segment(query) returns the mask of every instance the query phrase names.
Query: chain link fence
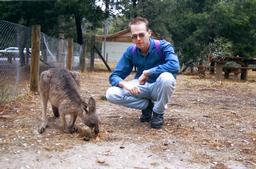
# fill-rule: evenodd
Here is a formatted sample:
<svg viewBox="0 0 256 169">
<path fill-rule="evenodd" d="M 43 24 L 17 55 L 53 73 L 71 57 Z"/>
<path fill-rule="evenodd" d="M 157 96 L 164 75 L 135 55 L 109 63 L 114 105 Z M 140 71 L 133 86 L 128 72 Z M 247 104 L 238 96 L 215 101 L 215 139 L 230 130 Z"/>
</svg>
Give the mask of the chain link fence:
<svg viewBox="0 0 256 169">
<path fill-rule="evenodd" d="M 0 104 L 5 102 L 11 100 L 22 93 L 24 93 L 24 90 L 28 90 L 28 83 L 30 72 L 31 42 L 31 28 L 16 24 L 5 21 L 0 20 Z M 40 37 L 40 72 L 49 68 L 49 67 L 53 67 L 66 68 L 66 63 L 67 49 L 68 41 L 62 36 L 59 38 L 54 38 L 47 35 L 41 32 Z M 73 56 L 72 69 L 78 69 L 79 65 L 79 58 L 82 52 L 82 46 L 76 43 L 73 43 Z"/>
</svg>

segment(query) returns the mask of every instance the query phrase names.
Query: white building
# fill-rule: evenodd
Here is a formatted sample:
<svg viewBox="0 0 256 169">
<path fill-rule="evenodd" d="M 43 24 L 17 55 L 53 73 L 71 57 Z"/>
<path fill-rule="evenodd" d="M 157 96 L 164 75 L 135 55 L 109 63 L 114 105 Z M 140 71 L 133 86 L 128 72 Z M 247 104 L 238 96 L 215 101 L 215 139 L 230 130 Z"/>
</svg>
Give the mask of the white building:
<svg viewBox="0 0 256 169">
<path fill-rule="evenodd" d="M 105 55 L 109 63 L 110 62 L 117 62 L 121 57 L 129 45 L 130 46 L 132 43 L 131 38 L 131 34 L 128 28 L 119 32 L 113 34 L 107 35 L 105 38 L 104 35 L 97 35 L 96 38 L 97 41 L 101 41 L 102 43 L 102 50 L 101 52 L 103 56 L 104 54 L 104 48 L 105 50 Z M 105 40 L 105 44 L 104 43 Z M 104 46 L 105 45 L 105 49 Z"/>
</svg>

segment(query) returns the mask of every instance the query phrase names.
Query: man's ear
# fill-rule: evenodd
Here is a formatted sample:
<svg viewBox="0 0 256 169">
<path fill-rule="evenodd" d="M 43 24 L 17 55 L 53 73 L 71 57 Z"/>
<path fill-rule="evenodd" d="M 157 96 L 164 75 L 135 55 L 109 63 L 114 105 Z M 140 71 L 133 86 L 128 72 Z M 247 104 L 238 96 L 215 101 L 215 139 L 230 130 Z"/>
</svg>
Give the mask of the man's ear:
<svg viewBox="0 0 256 169">
<path fill-rule="evenodd" d="M 152 32 L 149 28 L 148 33 L 149 38 L 152 34 Z"/>
</svg>

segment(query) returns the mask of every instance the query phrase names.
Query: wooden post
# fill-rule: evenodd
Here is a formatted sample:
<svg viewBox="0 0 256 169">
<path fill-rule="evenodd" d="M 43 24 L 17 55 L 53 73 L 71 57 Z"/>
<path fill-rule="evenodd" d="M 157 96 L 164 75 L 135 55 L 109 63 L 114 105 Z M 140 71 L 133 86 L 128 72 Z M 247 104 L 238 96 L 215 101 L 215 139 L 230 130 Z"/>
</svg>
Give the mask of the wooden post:
<svg viewBox="0 0 256 169">
<path fill-rule="evenodd" d="M 241 77 L 240 75 L 241 80 L 247 80 L 248 74 L 248 70 L 246 69 L 241 69 Z M 241 65 L 244 67 L 248 67 L 248 64 L 243 64 L 245 65 Z"/>
<path fill-rule="evenodd" d="M 73 39 L 72 38 L 68 38 L 68 45 L 67 54 L 66 63 L 66 67 L 68 70 L 72 70 L 72 64 L 73 50 Z"/>
<path fill-rule="evenodd" d="M 94 34 L 91 38 L 91 49 L 90 64 L 90 70 L 94 70 L 94 55 L 95 51 L 94 53 L 95 40 L 95 36 Z"/>
<path fill-rule="evenodd" d="M 215 64 L 216 68 L 216 72 L 215 76 L 216 80 L 221 80 L 222 76 L 223 69 L 224 63 L 217 63 Z"/>
<path fill-rule="evenodd" d="M 229 79 L 230 70 L 229 72 L 229 70 L 225 70 L 224 73 L 224 77 L 225 79 Z"/>
<path fill-rule="evenodd" d="M 82 47 L 82 52 L 80 56 L 79 61 L 80 71 L 83 72 L 85 71 L 86 59 L 86 53 L 87 47 L 86 49 L 86 44 L 84 43 Z"/>
<path fill-rule="evenodd" d="M 214 73 L 215 62 L 213 61 L 211 62 L 210 63 L 210 74 L 213 75 Z"/>
<path fill-rule="evenodd" d="M 102 60 L 105 65 L 110 72 L 111 72 L 111 69 L 108 65 L 104 58 L 101 54 L 100 52 L 96 47 L 95 45 L 94 48 L 96 52 L 97 52 L 99 56 Z"/>
<path fill-rule="evenodd" d="M 40 48 L 40 33 L 41 29 L 40 25 L 36 25 L 32 26 L 32 49 L 31 56 L 30 73 L 30 90 L 33 92 L 38 92 L 39 73 L 39 66 Z"/>
</svg>

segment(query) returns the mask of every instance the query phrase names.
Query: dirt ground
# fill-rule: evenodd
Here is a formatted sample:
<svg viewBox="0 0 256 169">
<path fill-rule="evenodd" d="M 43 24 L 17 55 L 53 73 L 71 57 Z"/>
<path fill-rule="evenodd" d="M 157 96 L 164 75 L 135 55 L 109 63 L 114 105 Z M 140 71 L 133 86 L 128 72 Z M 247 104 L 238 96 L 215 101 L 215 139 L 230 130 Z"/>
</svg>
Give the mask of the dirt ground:
<svg viewBox="0 0 256 169">
<path fill-rule="evenodd" d="M 59 120 L 54 120 L 50 108 L 48 114 L 50 121 L 49 126 L 43 134 L 38 134 L 37 128 L 40 123 L 41 106 L 39 96 L 28 93 L 20 96 L 14 101 L 0 107 L 0 169 L 52 168 L 96 169 L 107 168 L 124 169 L 122 168 L 141 169 L 157 168 L 162 169 L 185 169 L 189 168 L 202 169 L 256 169 L 256 96 L 255 81 L 247 82 L 237 82 L 230 80 L 216 81 L 212 78 L 200 79 L 196 76 L 179 75 L 175 92 L 165 114 L 165 120 L 163 128 L 159 130 L 151 129 L 149 123 L 139 123 L 140 111 L 122 107 L 108 102 L 104 99 L 105 90 L 109 87 L 108 80 L 109 73 L 105 72 L 82 73 L 81 94 L 85 97 L 92 95 L 97 100 L 97 112 L 101 121 L 99 136 L 86 142 L 76 134 L 65 134 L 58 129 Z"/>
</svg>

